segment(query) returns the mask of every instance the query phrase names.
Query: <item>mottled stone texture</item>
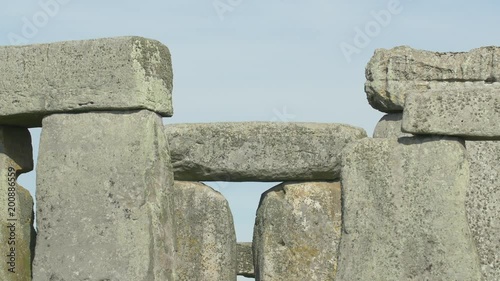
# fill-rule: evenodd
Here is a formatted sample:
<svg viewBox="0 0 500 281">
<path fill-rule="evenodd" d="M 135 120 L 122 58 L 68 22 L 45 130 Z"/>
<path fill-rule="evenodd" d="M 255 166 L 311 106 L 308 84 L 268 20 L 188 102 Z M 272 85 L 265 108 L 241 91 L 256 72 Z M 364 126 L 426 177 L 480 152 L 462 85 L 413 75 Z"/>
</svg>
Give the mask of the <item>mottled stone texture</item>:
<svg viewBox="0 0 500 281">
<path fill-rule="evenodd" d="M 172 91 L 172 70 L 169 49 L 158 41 L 137 37 L 119 37 L 93 40 L 74 41 L 35 45 L 0 47 L 0 85 L 0 104 L 2 105 L 0 115 L 0 124 L 17 125 L 25 127 L 41 126 L 42 117 L 57 112 L 85 112 L 99 110 L 118 110 L 147 109 L 165 116 L 171 116 L 173 112 L 171 99 Z"/>
<path fill-rule="evenodd" d="M 27 129 L 23 128 L 4 126 L 0 126 L 0 215 L 0 254 L 1 258 L 0 275 L 0 280 L 11 281 L 27 281 L 31 280 L 31 264 L 34 254 L 35 232 L 33 226 L 33 200 L 28 190 L 17 184 L 17 178 L 19 174 L 28 172 L 33 169 L 33 164 L 31 140 L 30 134 Z"/>
<path fill-rule="evenodd" d="M 500 47 L 485 47 L 474 49 L 469 52 L 453 53 L 442 53 L 418 50 L 405 46 L 401 46 L 389 50 L 383 49 L 378 49 L 366 67 L 366 79 L 365 90 L 369 102 L 373 108 L 385 112 L 403 111 L 405 97 L 408 92 L 424 93 L 430 89 L 438 89 L 449 88 L 459 89 L 468 85 L 481 86 L 494 83 L 498 85 L 497 81 L 500 81 Z"/>
<path fill-rule="evenodd" d="M 500 280 L 500 171 L 500 141 L 467 141 L 466 146 L 469 157 L 470 165 L 470 185 L 467 194 L 467 198 L 466 205 L 469 222 L 478 250 L 481 262 L 483 281 L 495 281 Z"/>
<path fill-rule="evenodd" d="M 337 251 L 341 230 L 341 190 L 339 182 L 304 182 L 302 183 L 285 183 L 272 188 L 262 195 L 255 222 L 253 245 L 256 280 L 265 281 L 301 281 L 305 280 L 314 281 L 334 280 L 337 268 Z"/>
<path fill-rule="evenodd" d="M 236 241 L 236 237 L 232 215 L 227 201 L 220 193 L 201 183 L 175 181 L 174 188 L 175 231 L 176 245 L 176 281 L 235 281 L 237 276 Z"/>
<path fill-rule="evenodd" d="M 355 140 L 366 137 L 366 133 L 363 129 L 341 124 L 248 122 L 242 123 L 177 124 L 165 126 L 169 140 L 174 170 L 174 175 L 177 180 L 216 181 L 256 181 L 331 180 L 338 179 L 340 172 L 340 154 L 345 145 Z"/>
<path fill-rule="evenodd" d="M 467 139 L 500 139 L 500 87 L 484 86 L 483 87 L 473 88 L 438 90 L 429 91 L 424 94 L 416 93 L 410 93 L 407 97 L 403 116 L 402 131 L 418 134 L 428 134 L 460 136 Z"/>
<path fill-rule="evenodd" d="M 253 260 L 253 256 L 252 243 L 250 242 L 243 242 L 241 243 L 237 243 L 237 274 L 246 277 L 251 278 L 255 278 L 255 274 Z"/>
<path fill-rule="evenodd" d="M 387 114 L 382 117 L 377 124 L 374 130 L 373 138 L 388 138 L 409 137 L 414 136 L 411 134 L 403 133 L 401 128 L 403 113 L 390 113 L 392 114 Z"/>
<path fill-rule="evenodd" d="M 343 227 L 342 239 L 340 244 L 337 280 L 343 281 L 360 280 L 480 280 L 480 271 L 479 260 L 466 217 L 465 202 L 469 178 L 469 166 L 463 145 L 459 140 L 434 137 L 404 137 L 397 139 L 393 138 L 381 139 L 363 139 L 349 146 L 344 150 L 342 169 Z"/>
<path fill-rule="evenodd" d="M 52 115 L 44 119 L 37 170 L 37 219 L 38 235 L 33 269 L 35 281 L 103 281 L 169 281 L 174 280 L 172 203 L 173 176 L 169 158 L 168 146 L 160 116 L 152 112 L 144 110 L 131 112 L 108 112 Z"/>
</svg>

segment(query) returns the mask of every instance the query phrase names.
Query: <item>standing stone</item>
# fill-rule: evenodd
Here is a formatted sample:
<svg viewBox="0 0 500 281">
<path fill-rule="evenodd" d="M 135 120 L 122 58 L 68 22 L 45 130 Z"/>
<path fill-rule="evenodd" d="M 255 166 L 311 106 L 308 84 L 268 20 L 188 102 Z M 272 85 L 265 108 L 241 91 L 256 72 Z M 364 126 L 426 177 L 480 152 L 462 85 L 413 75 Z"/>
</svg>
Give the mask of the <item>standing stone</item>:
<svg viewBox="0 0 500 281">
<path fill-rule="evenodd" d="M 466 204 L 469 224 L 477 246 L 482 269 L 483 281 L 495 281 L 500 280 L 500 184 L 498 180 L 500 177 L 500 142 L 496 141 L 467 141 L 466 146 L 469 157 L 470 167 L 470 185 L 467 194 L 467 199 Z"/>
<path fill-rule="evenodd" d="M 397 138 L 400 137 L 409 137 L 414 136 L 411 134 L 403 133 L 401 129 L 403 113 L 392 113 L 391 114 L 387 114 L 383 116 L 377 124 L 374 130 L 373 138 L 389 138 L 393 137 Z"/>
<path fill-rule="evenodd" d="M 237 243 L 237 265 L 238 263 L 237 269 L 237 273 L 238 275 L 250 278 L 255 278 L 255 274 L 253 260 L 253 256 L 252 243 L 250 242 L 244 242 L 240 243 Z"/>
<path fill-rule="evenodd" d="M 144 110 L 129 112 L 103 112 L 72 114 L 56 114 L 44 118 L 37 172 L 37 225 L 39 232 L 37 237 L 36 254 L 33 268 L 35 281 L 64 281 L 72 280 L 101 281 L 173 281 L 173 260 L 172 201 L 173 177 L 169 159 L 168 145 L 163 132 L 162 120 L 157 114 Z"/>
<path fill-rule="evenodd" d="M 340 177 L 340 154 L 345 145 L 358 139 L 366 137 L 366 133 L 363 129 L 341 124 L 300 123 L 244 122 L 240 123 L 175 124 L 166 126 L 166 131 L 169 140 L 174 170 L 175 180 L 214 181 L 287 181 L 334 180 Z"/>
<path fill-rule="evenodd" d="M 164 116 L 173 115 L 172 102 L 172 69 L 169 49 L 158 41 L 139 37 L 118 37 L 92 40 L 62 42 L 21 46 L 0 46 L 0 85 L 0 104 L 2 105 L 0 115 L 0 124 L 14 125 L 26 127 L 39 127 L 44 116 L 54 113 L 83 112 L 109 110 L 125 110 L 148 109 Z"/>
<path fill-rule="evenodd" d="M 339 182 L 305 182 L 303 183 L 285 183 L 272 188 L 262 195 L 261 201 L 258 209 L 254 231 L 253 246 L 256 281 L 301 281 L 305 280 L 314 281 L 334 280 L 337 268 L 337 251 L 341 230 L 341 190 Z"/>
<path fill-rule="evenodd" d="M 406 93 L 411 92 L 424 93 L 430 89 L 452 88 L 457 89 L 470 85 L 479 86 L 494 84 L 500 80 L 500 47 L 485 47 L 474 49 L 469 52 L 454 52 L 440 53 L 413 49 L 407 46 L 402 46 L 387 50 L 378 48 L 366 68 L 366 79 L 365 90 L 369 102 L 373 108 L 388 113 L 403 110 Z"/>
<path fill-rule="evenodd" d="M 1 225 L 0 234 L 0 256 L 2 257 L 0 271 L 0 280 L 11 281 L 27 281 L 31 280 L 31 264 L 34 254 L 35 232 L 33 226 L 33 200 L 28 190 L 17 184 L 17 178 L 19 174 L 28 172 L 33 169 L 33 164 L 31 138 L 29 131 L 24 128 L 0 126 L 0 177 L 1 181 L 0 186 L 0 203 L 1 207 L 0 216 Z"/>
<path fill-rule="evenodd" d="M 201 183 L 195 182 L 185 182 L 175 181 L 174 188 L 174 196 L 176 252 L 176 281 L 227 281 L 236 280 L 237 263 L 236 252 L 236 237 L 232 215 L 227 201 L 220 193 Z"/>
<path fill-rule="evenodd" d="M 407 138 L 365 139 L 355 143 L 344 150 L 342 171 L 343 225 L 342 239 L 340 244 L 337 280 L 343 281 L 358 280 L 465 280 L 480 280 L 479 260 L 466 217 L 465 200 L 469 177 L 469 166 L 464 147 L 460 141 L 450 138 L 426 137 L 405 137 Z"/>
<path fill-rule="evenodd" d="M 439 90 L 434 90 L 424 93 L 426 94 L 410 93 L 407 97 L 403 116 L 402 131 L 418 134 L 428 134 L 462 136 L 467 139 L 500 139 L 500 87 L 484 86 L 483 87 Z"/>
</svg>

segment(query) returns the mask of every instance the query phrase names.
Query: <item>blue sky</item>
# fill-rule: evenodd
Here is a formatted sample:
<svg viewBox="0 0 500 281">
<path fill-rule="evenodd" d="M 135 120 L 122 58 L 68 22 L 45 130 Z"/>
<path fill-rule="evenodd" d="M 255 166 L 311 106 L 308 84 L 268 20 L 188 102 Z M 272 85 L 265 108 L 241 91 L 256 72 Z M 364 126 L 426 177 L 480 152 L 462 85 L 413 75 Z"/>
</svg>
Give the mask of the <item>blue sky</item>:
<svg viewBox="0 0 500 281">
<path fill-rule="evenodd" d="M 365 66 L 376 48 L 388 48 L 400 45 L 409 45 L 416 48 L 439 51 L 466 51 L 480 46 L 499 45 L 500 1 L 433 1 L 391 0 L 387 1 L 267 0 L 180 0 L 170 1 L 148 0 L 141 1 L 51 0 L 24 1 L 4 1 L 0 14 L 0 45 L 12 45 L 14 37 L 27 44 L 128 35 L 137 35 L 159 40 L 171 49 L 174 73 L 174 118 L 163 119 L 165 123 L 236 121 L 305 121 L 346 123 L 365 128 L 370 135 L 381 114 L 369 106 L 363 90 Z M 234 215 L 239 241 L 249 241 L 252 235 L 253 221 L 259 197 L 271 184 L 252 183 L 234 184 L 217 183 L 211 185 L 219 190 L 229 199 Z M 33 193 L 35 184 L 34 172 L 21 177 L 19 181 Z M 353 46 L 357 51 L 347 56 L 340 46 Z M 35 149 L 38 144 L 39 128 L 32 131 Z M 23 33 L 30 24 L 36 28 Z"/>
</svg>

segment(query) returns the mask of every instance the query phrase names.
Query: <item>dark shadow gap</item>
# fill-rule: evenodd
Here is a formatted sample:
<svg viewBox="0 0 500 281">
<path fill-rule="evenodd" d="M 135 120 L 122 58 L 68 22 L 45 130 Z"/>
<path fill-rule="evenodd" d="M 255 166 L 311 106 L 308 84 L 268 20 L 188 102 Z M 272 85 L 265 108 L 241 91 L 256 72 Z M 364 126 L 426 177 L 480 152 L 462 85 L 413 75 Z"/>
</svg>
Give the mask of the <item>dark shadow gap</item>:
<svg viewBox="0 0 500 281">
<path fill-rule="evenodd" d="M 17 181 L 19 185 L 20 185 L 29 191 L 33 199 L 35 215 L 34 226 L 36 230 L 36 195 L 35 197 L 36 191 L 36 168 L 39 148 L 39 144 L 41 131 L 41 128 L 31 128 L 29 130 L 31 135 L 33 151 L 34 166 L 34 170 L 28 173 L 22 174 L 19 176 Z"/>
</svg>

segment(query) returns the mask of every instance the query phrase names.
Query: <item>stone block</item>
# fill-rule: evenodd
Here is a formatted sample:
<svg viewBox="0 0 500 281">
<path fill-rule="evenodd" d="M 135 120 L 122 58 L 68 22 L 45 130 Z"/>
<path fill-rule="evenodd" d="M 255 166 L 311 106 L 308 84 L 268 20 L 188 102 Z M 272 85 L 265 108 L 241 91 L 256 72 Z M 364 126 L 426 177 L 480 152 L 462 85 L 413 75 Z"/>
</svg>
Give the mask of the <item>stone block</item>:
<svg viewBox="0 0 500 281">
<path fill-rule="evenodd" d="M 168 146 L 160 116 L 152 112 L 143 110 L 127 112 L 98 112 L 74 114 L 56 114 L 44 118 L 37 169 L 37 222 L 38 234 L 33 269 L 35 281 L 87 280 L 92 281 L 174 281 L 172 193 L 173 176 L 170 164 Z"/>
<path fill-rule="evenodd" d="M 2 86 L 0 90 L 0 124 L 28 127 L 40 127 L 43 117 L 53 113 L 65 113 L 99 111 L 117 111 L 141 109 L 148 109 L 164 116 L 171 116 L 173 112 L 171 99 L 172 91 L 172 70 L 169 49 L 158 41 L 138 37 L 119 37 L 91 40 L 73 41 L 22 46 L 0 46 L 0 82 Z"/>
<path fill-rule="evenodd" d="M 0 126 L 0 203 L 1 207 L 0 216 L 1 225 L 0 232 L 0 251 L 1 255 L 0 280 L 13 281 L 30 281 L 32 272 L 31 264 L 34 256 L 34 251 L 36 235 L 33 226 L 34 217 L 33 208 L 33 199 L 29 192 L 17 183 L 18 175 L 33 170 L 33 164 L 31 138 L 29 131 L 24 128 L 4 126 Z"/>
<path fill-rule="evenodd" d="M 433 137 L 401 137 L 403 138 L 369 139 L 361 140 L 347 147 L 343 153 L 342 176 L 343 220 L 342 239 L 340 244 L 337 281 L 356 280 L 384 280 L 388 281 L 415 280 L 480 280 L 479 258 L 467 221 L 465 205 L 466 193 L 469 181 L 469 165 L 463 143 L 457 139 Z"/>
<path fill-rule="evenodd" d="M 210 181 L 280 181 L 303 180 L 331 180 L 338 179 L 340 172 L 340 154 L 345 145 L 355 140 L 366 137 L 366 132 L 362 129 L 340 124 L 298 123 L 243 122 L 239 123 L 174 124 L 165 126 L 169 140 L 174 170 L 174 175 L 177 180 Z"/>
<path fill-rule="evenodd" d="M 387 113 L 404 110 L 405 97 L 408 92 L 424 93 L 431 89 L 458 88 L 470 86 L 479 86 L 495 84 L 499 87 L 500 75 L 500 47 L 484 47 L 465 52 L 433 52 L 413 49 L 407 46 L 402 46 L 390 49 L 377 49 L 374 55 L 366 67 L 366 79 L 365 90 L 369 102 L 373 108 Z"/>
<path fill-rule="evenodd" d="M 496 139 L 500 139 L 500 88 L 496 88 L 491 86 L 485 86 L 476 88 L 470 88 L 442 90 L 433 90 L 423 94 L 417 93 L 410 93 L 407 97 L 403 116 L 402 127 L 402 131 L 416 134 L 427 134 L 460 136 L 466 139 L 476 139 L 481 140 Z"/>
<path fill-rule="evenodd" d="M 470 168 L 470 185 L 467 194 L 466 206 L 469 224 L 478 249 L 479 256 L 481 263 L 481 268 L 484 281 L 493 281 L 500 280 L 500 184 L 498 180 L 500 177 L 500 141 L 466 141 L 466 148 L 469 156 Z"/>
<path fill-rule="evenodd" d="M 255 274 L 253 260 L 253 256 L 252 243 L 250 242 L 244 242 L 240 243 L 237 243 L 237 265 L 238 263 L 237 271 L 237 275 L 243 276 L 249 278 L 255 278 Z"/>
<path fill-rule="evenodd" d="M 403 113 L 390 113 L 392 114 L 387 114 L 382 117 L 377 124 L 374 130 L 373 138 L 390 138 L 409 137 L 413 136 L 413 134 L 403 133 L 401 128 Z"/>
<path fill-rule="evenodd" d="M 176 247 L 176 281 L 236 281 L 237 274 L 236 237 L 232 215 L 227 201 L 220 193 L 201 183 L 195 182 L 174 181 L 174 212 Z"/>
<path fill-rule="evenodd" d="M 303 182 L 301 183 L 285 183 L 272 188 L 262 195 L 256 218 L 253 242 L 255 273 L 256 281 L 301 281 L 305 280 L 314 281 L 334 280 L 337 268 L 337 252 L 341 231 L 341 188 L 339 182 Z"/>
</svg>

